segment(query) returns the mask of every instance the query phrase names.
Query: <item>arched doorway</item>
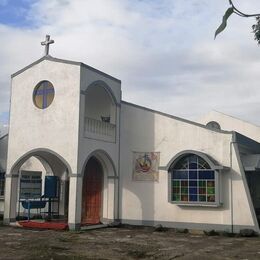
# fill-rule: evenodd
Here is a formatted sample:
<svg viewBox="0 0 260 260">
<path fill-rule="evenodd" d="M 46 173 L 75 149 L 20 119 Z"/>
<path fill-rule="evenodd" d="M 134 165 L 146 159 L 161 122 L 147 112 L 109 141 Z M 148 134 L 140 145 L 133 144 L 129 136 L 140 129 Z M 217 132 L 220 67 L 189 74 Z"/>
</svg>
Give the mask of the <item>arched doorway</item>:
<svg viewBox="0 0 260 260">
<path fill-rule="evenodd" d="M 42 199 L 47 201 L 47 191 L 46 187 L 48 186 L 45 182 L 45 177 L 56 176 L 58 181 L 56 188 L 56 194 L 54 197 L 57 203 L 52 203 L 51 208 L 52 215 L 56 218 L 60 218 L 66 220 L 68 216 L 69 188 L 69 174 L 71 174 L 71 169 L 67 162 L 58 154 L 50 150 L 42 148 L 38 148 L 29 152 L 20 157 L 13 165 L 10 170 L 6 183 L 5 208 L 4 217 L 7 224 L 16 220 L 20 213 L 27 212 L 22 207 L 22 201 L 31 200 L 37 201 Z M 34 214 L 34 211 L 38 211 L 37 207 L 30 213 Z M 50 201 L 48 201 L 46 205 L 50 206 Z M 25 183 L 22 188 L 21 182 Z M 45 212 L 45 209 L 41 210 Z"/>
<path fill-rule="evenodd" d="M 83 182 L 82 205 L 82 224 L 90 224 L 88 225 L 99 224 L 101 221 L 102 199 L 103 186 L 104 176 L 102 167 L 99 161 L 95 157 L 91 157 L 87 163 L 85 170 Z"/>
</svg>

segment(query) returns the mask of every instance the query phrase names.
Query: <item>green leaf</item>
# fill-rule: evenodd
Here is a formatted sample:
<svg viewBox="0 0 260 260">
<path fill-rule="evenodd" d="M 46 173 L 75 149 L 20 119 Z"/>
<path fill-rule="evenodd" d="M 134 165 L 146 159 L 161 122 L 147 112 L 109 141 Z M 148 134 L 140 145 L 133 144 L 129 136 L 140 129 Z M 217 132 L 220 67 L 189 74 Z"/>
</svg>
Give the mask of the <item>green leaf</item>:
<svg viewBox="0 0 260 260">
<path fill-rule="evenodd" d="M 233 7 L 231 7 L 227 9 L 223 17 L 222 22 L 222 23 L 218 28 L 215 33 L 215 39 L 216 37 L 219 33 L 220 33 L 226 28 L 227 22 L 228 19 L 233 12 Z"/>
</svg>

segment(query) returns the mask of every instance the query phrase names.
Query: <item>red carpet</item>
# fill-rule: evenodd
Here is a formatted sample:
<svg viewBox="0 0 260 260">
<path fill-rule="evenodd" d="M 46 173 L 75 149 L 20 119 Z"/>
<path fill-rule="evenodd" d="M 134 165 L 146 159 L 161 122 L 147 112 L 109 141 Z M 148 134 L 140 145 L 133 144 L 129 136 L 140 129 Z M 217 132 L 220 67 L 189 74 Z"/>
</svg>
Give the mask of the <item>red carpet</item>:
<svg viewBox="0 0 260 260">
<path fill-rule="evenodd" d="M 56 222 L 52 221 L 50 222 L 46 222 L 28 221 L 19 221 L 18 223 L 23 227 L 29 228 L 44 229 L 62 230 L 66 230 L 68 228 L 68 224 L 65 222 Z"/>
</svg>

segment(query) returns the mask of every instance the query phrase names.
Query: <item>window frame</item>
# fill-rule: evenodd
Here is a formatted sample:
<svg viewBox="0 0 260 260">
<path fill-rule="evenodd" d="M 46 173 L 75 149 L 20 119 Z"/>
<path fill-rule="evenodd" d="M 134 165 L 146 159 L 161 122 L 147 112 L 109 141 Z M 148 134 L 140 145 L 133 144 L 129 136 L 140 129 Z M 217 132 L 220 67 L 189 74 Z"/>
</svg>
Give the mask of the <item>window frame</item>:
<svg viewBox="0 0 260 260">
<path fill-rule="evenodd" d="M 199 155 L 190 153 L 191 154 L 184 154 L 180 157 L 179 157 L 175 160 L 174 160 L 169 169 L 168 174 L 168 184 L 169 182 L 168 188 L 169 192 L 168 193 L 169 202 L 176 205 L 181 206 L 192 206 L 213 207 L 218 207 L 222 205 L 221 201 L 220 200 L 220 175 L 218 170 L 214 169 L 211 167 L 209 162 L 200 156 Z M 214 202 L 210 202 L 204 201 L 206 202 L 200 201 L 179 201 L 173 200 L 173 186 L 174 188 L 173 181 L 174 181 L 173 174 L 174 170 L 180 170 L 182 169 L 175 169 L 175 167 L 182 159 L 186 157 L 190 157 L 191 156 L 195 156 L 201 160 L 206 162 L 210 167 L 210 169 L 204 169 L 207 170 L 214 171 L 214 178 L 215 184 L 214 189 L 215 187 L 215 200 Z M 203 169 L 199 169 L 199 167 L 197 167 L 196 171 L 202 170 L 203 172 Z M 188 188 L 188 192 L 187 196 L 189 196 L 189 185 L 186 187 Z M 199 178 L 198 175 L 196 181 L 199 182 Z M 188 176 L 187 180 L 189 183 L 189 173 Z M 184 169 L 183 169 L 184 172 L 186 170 Z M 199 196 L 199 193 L 196 195 Z"/>
<path fill-rule="evenodd" d="M 52 104 L 55 97 L 55 89 L 52 83 L 48 80 L 43 80 L 39 82 L 38 82 L 34 88 L 32 97 L 34 106 L 42 110 L 47 109 Z M 38 101 L 36 101 L 37 97 L 43 98 L 42 99 L 42 105 L 40 105 L 39 106 Z M 49 94 L 53 94 L 53 96 L 50 102 L 48 101 L 48 96 Z M 39 91 L 43 93 L 40 94 L 38 93 Z M 49 86 L 45 86 L 46 83 Z M 47 103 L 49 102 L 49 104 Z M 41 88 L 43 89 L 40 89 Z"/>
<path fill-rule="evenodd" d="M 36 199 L 41 197 L 42 195 L 42 187 L 43 179 L 42 181 L 43 173 L 40 171 L 32 171 L 22 170 L 20 171 L 19 180 L 19 200 Z M 25 192 L 26 190 L 29 195 L 30 193 L 30 196 L 27 195 L 26 197 Z M 34 192 L 31 191 L 34 190 L 38 190 L 38 193 Z"/>
</svg>

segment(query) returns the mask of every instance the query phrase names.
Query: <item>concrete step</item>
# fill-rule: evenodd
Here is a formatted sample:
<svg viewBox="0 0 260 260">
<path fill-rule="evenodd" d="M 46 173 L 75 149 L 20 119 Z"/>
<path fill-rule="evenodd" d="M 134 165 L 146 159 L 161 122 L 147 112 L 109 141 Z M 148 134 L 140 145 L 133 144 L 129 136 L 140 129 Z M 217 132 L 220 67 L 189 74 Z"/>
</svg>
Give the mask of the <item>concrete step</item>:
<svg viewBox="0 0 260 260">
<path fill-rule="evenodd" d="M 91 230 L 97 229 L 104 228 L 108 227 L 108 224 L 96 224 L 98 225 L 93 225 L 83 226 L 79 229 L 82 230 L 80 231 Z"/>
</svg>

